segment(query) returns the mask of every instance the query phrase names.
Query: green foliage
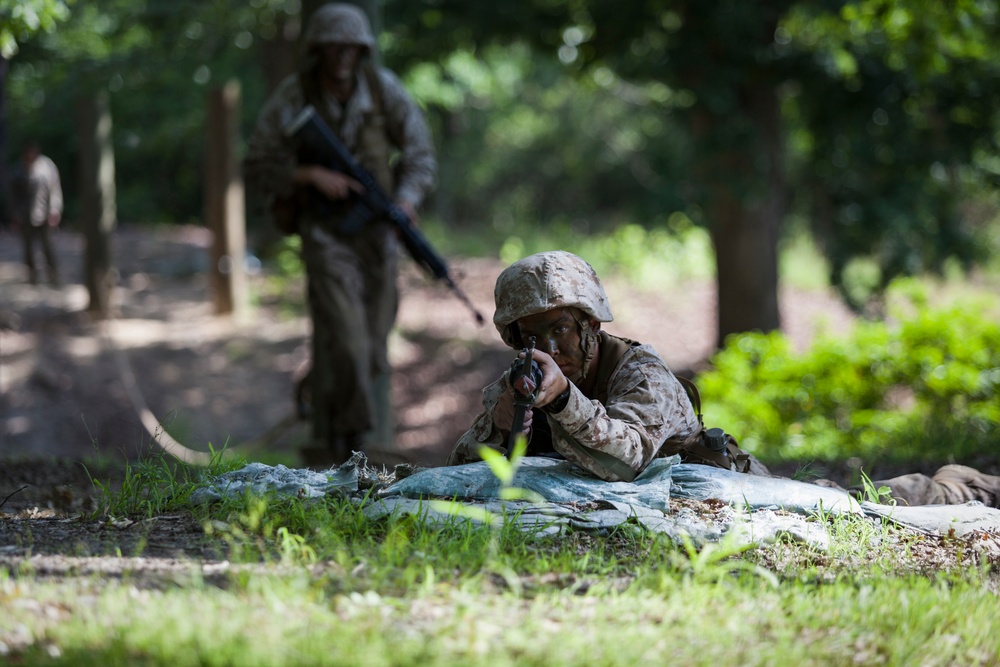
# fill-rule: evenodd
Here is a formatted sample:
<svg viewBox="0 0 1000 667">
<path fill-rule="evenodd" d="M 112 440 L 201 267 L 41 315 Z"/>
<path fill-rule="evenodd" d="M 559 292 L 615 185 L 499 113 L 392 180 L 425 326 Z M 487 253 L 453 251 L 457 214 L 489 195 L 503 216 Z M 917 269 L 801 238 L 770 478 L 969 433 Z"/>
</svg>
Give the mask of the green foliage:
<svg viewBox="0 0 1000 667">
<path fill-rule="evenodd" d="M 877 0 L 862 0 L 833 6 L 797 3 L 785 17 L 779 29 L 781 50 L 802 52 L 804 67 L 817 69 L 817 76 L 799 78 L 784 96 L 785 113 L 792 126 L 792 160 L 800 174 L 799 206 L 807 212 L 831 262 L 832 281 L 853 305 L 861 306 L 872 293 L 879 294 L 894 277 L 941 270 L 946 259 L 955 256 L 965 265 L 983 261 L 998 248 L 974 209 L 986 202 L 978 190 L 996 181 L 996 172 L 987 165 L 997 154 L 998 86 L 984 82 L 1000 79 L 1000 54 L 997 50 L 999 25 L 996 3 L 963 1 L 947 5 Z M 852 258 L 867 258 L 876 269 L 869 289 L 851 289 L 849 274 Z"/>
<path fill-rule="evenodd" d="M 713 369 L 698 378 L 708 423 L 724 424 L 743 444 L 766 459 L 831 460 L 854 456 L 886 459 L 966 457 L 992 448 L 1000 421 L 1000 326 L 990 313 L 991 304 L 965 302 L 942 308 L 930 308 L 912 283 L 898 286 L 906 298 L 896 306 L 889 322 L 862 322 L 846 337 L 821 337 L 806 351 L 798 355 L 781 333 L 732 336 L 713 360 Z"/>
<path fill-rule="evenodd" d="M 0 574 L 0 599 L 18 613 L 0 616 L 0 628 L 12 665 L 244 665 L 251 667 L 280 664 L 423 666 L 494 665 L 608 666 L 665 663 L 701 666 L 796 664 L 987 665 L 997 662 L 994 620 L 996 600 L 985 576 L 919 577 L 793 582 L 770 588 L 749 577 L 729 585 L 673 582 L 661 591 L 608 592 L 596 586 L 550 590 L 526 589 L 528 595 L 502 594 L 472 586 L 449 586 L 433 580 L 403 596 L 373 591 L 344 593 L 331 588 L 327 576 L 257 574 L 244 584 L 215 585 L 186 579 L 177 570 L 170 581 L 150 585 L 148 573 L 117 579 L 50 577 L 35 579 Z"/>
<path fill-rule="evenodd" d="M 61 0 L 0 0 L 0 57 L 8 59 L 16 54 L 21 43 L 38 33 L 52 32 L 59 22 L 65 21 L 69 15 L 68 3 Z"/>
<path fill-rule="evenodd" d="M 665 181 L 655 189 L 675 189 L 681 199 L 657 210 L 683 210 L 698 224 L 719 225 L 726 210 L 712 210 L 722 191 L 750 211 L 765 194 L 787 185 L 797 211 L 808 219 L 830 261 L 830 281 L 859 309 L 897 276 L 942 270 L 949 258 L 958 258 L 965 268 L 995 255 L 1000 242 L 996 237 L 997 130 L 1000 125 L 1000 25 L 996 2 L 923 3 L 882 0 L 753 3 L 653 0 L 623 11 L 615 0 L 521 2 L 517 8 L 438 0 L 432 8 L 419 3 L 390 2 L 386 26 L 395 36 L 391 51 L 401 58 L 438 59 L 454 52 L 493 44 L 532 43 L 536 58 L 556 56 L 565 75 L 583 83 L 591 81 L 668 122 L 660 133 L 644 134 L 640 110 L 621 116 L 621 138 L 641 137 L 639 154 Z M 587 125 L 603 122 L 582 85 L 573 104 L 589 110 L 587 124 L 568 123 L 563 116 L 556 127 L 526 120 L 503 135 L 507 143 L 529 153 L 545 146 L 544 137 L 572 133 L 568 144 L 588 147 L 582 154 L 591 156 Z M 555 151 L 547 149 L 531 155 L 532 179 L 521 179 L 502 192 L 515 206 L 524 190 L 539 189 L 555 200 L 547 168 Z M 626 158 L 596 185 L 601 194 L 614 188 L 620 211 L 638 207 L 617 179 L 643 180 L 643 165 Z M 780 107 L 780 128 L 773 128 L 764 109 L 770 94 Z M 867 261 L 863 276 L 849 266 L 856 257 Z M 646 224 L 651 218 L 641 213 L 631 219 Z"/>
<path fill-rule="evenodd" d="M 696 227 L 684 213 L 673 212 L 664 226 L 627 224 L 586 234 L 567 221 L 558 220 L 545 224 L 532 219 L 488 230 L 453 229 L 430 219 L 421 226 L 429 239 L 444 255 L 493 256 L 509 263 L 533 253 L 551 250 L 566 250 L 586 258 L 600 275 L 620 274 L 636 285 L 652 288 L 687 278 L 709 278 L 714 274 L 715 264 L 708 233 L 702 228 Z"/>
<path fill-rule="evenodd" d="M 605 68 L 588 77 L 570 77 L 553 58 L 540 58 L 523 44 L 443 54 L 440 62 L 422 62 L 411 69 L 406 78 L 407 88 L 432 111 L 430 117 L 439 146 L 441 173 L 435 198 L 438 212 L 454 226 L 474 221 L 501 229 L 527 221 L 541 221 L 544 225 L 571 221 L 578 234 L 611 227 L 626 220 L 640 220 L 652 225 L 666 223 L 664 211 L 685 210 L 680 190 L 684 175 L 685 136 L 669 114 L 673 103 L 659 94 L 659 88 L 627 84 Z M 532 178 L 524 178 L 526 165 L 530 165 Z"/>
<path fill-rule="evenodd" d="M 909 555 L 934 550 L 929 538 L 860 516 L 839 517 L 830 522 L 831 548 L 827 553 L 789 543 L 751 551 L 729 539 L 699 548 L 682 538 L 680 548 L 667 538 L 637 529 L 603 536 L 571 531 L 551 539 L 475 524 L 461 518 L 443 525 L 404 515 L 370 520 L 356 499 L 333 497 L 310 500 L 247 496 L 192 509 L 204 518 L 206 530 L 229 548 L 230 560 L 171 562 L 165 573 L 144 566 L 119 578 L 32 577 L 29 558 L 16 574 L 0 569 L 0 602 L 19 613 L 0 616 L 0 634 L 10 661 L 27 664 L 276 664 L 290 661 L 313 664 L 460 664 L 631 665 L 660 661 L 712 665 L 745 664 L 747 654 L 762 664 L 852 663 L 860 656 L 889 663 L 986 664 L 995 657 L 993 573 L 957 564 L 938 577 L 906 575 L 920 567 Z M 180 477 L 150 472 L 165 497 L 184 495 Z M 719 636 L 740 637 L 738 642 L 718 641 Z"/>
<path fill-rule="evenodd" d="M 861 471 L 862 493 L 862 500 L 865 501 L 878 504 L 895 505 L 896 501 L 891 495 L 891 489 L 887 486 L 880 486 L 876 487 L 875 484 L 868 475 Z"/>
<path fill-rule="evenodd" d="M 500 499 L 515 501 L 544 502 L 544 498 L 532 491 L 514 486 L 516 472 L 521 460 L 527 452 L 527 439 L 521 434 L 515 440 L 513 451 L 508 458 L 492 448 L 484 446 L 479 448 L 479 454 L 487 464 L 493 474 L 497 477 L 501 484 Z"/>
<path fill-rule="evenodd" d="M 245 130 L 249 128 L 263 97 L 263 78 L 256 74 L 257 52 L 251 48 L 286 10 L 284 0 L 248 3 L 225 0 L 97 0 L 71 4 L 72 18 L 55 31 L 27 43 L 12 63 L 8 79 L 8 117 L 17 120 L 11 126 L 12 147 L 28 136 L 39 138 L 46 153 L 59 165 L 65 184 L 78 182 L 74 115 L 65 111 L 76 108 L 78 97 L 104 91 L 111 93 L 119 219 L 128 222 L 189 222 L 202 217 L 202 167 L 208 90 L 236 77 L 243 84 Z M 67 223 L 73 225 L 79 204 L 70 187 L 67 192 Z"/>
<path fill-rule="evenodd" d="M 859 308 L 898 275 L 942 269 L 952 257 L 964 268 L 998 254 L 997 144 L 1000 68 L 997 3 L 968 0 L 947 4 L 876 0 L 758 3 L 651 0 L 622 11 L 618 0 L 525 0 L 515 8 L 499 3 L 385 1 L 380 6 L 384 59 L 404 80 L 431 120 L 441 165 L 439 186 L 426 214 L 457 230 L 512 239 L 507 252 L 535 243 L 521 228 L 550 231 L 560 244 L 622 230 L 612 263 L 629 262 L 639 243 L 652 243 L 672 266 L 676 257 L 661 230 L 679 231 L 675 222 L 712 229 L 720 224 L 719 191 L 744 213 L 787 181 L 798 217 L 811 226 L 828 258 L 832 281 Z M 117 172 L 118 209 L 120 220 L 187 222 L 201 219 L 206 95 L 211 88 L 236 78 L 243 87 L 242 136 L 248 136 L 266 93 L 265 74 L 276 75 L 272 53 L 295 54 L 294 34 L 303 4 L 295 0 L 97 0 L 82 2 L 0 0 L 0 35 L 34 32 L 11 63 L 7 83 L 11 147 L 34 135 L 60 166 L 66 183 L 78 182 L 75 129 L 71 113 L 80 95 L 105 90 L 111 93 Z M 761 100 L 781 105 L 775 129 L 761 120 Z M 68 190 L 66 226 L 75 224 L 78 199 Z"/>
<path fill-rule="evenodd" d="M 702 584 L 716 584 L 725 583 L 732 580 L 734 574 L 757 578 L 772 587 L 778 587 L 778 579 L 772 572 L 751 562 L 737 558 L 754 548 L 754 543 L 739 544 L 736 538 L 737 531 L 730 530 L 719 542 L 702 545 L 700 550 L 687 534 L 681 533 L 681 550 L 672 555 L 675 569 L 687 580 Z M 661 570 L 658 587 L 671 586 L 676 575 L 666 577 Z"/>
</svg>

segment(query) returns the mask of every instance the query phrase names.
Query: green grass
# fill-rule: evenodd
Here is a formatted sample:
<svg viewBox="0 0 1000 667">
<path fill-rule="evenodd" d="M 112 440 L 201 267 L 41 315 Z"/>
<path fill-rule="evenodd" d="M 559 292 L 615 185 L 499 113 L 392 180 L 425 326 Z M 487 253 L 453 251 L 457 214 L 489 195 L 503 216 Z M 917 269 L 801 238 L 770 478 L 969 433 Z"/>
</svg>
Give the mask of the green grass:
<svg viewBox="0 0 1000 667">
<path fill-rule="evenodd" d="M 995 664 L 1000 657 L 993 627 L 997 598 L 973 576 L 886 578 L 816 584 L 789 582 L 774 586 L 752 576 L 705 583 L 677 574 L 658 578 L 655 585 L 638 583 L 621 592 L 497 588 L 486 579 L 456 585 L 439 583 L 432 570 L 405 595 L 337 591 L 325 574 L 261 575 L 219 587 L 192 580 L 160 588 L 139 588 L 128 582 L 81 580 L 61 584 L 0 578 L 0 602 L 13 613 L 0 620 L 0 636 L 10 645 L 19 638 L 27 646 L 17 649 L 17 664 L 130 665 L 273 665 L 277 664 L 384 665 L 633 665 L 637 664 L 746 665 L 793 664 Z"/>
<path fill-rule="evenodd" d="M 632 525 L 605 536 L 576 532 L 542 539 L 507 527 L 492 528 L 457 518 L 448 526 L 431 526 L 406 515 L 370 521 L 356 502 L 340 497 L 314 501 L 246 496 L 203 507 L 188 507 L 185 500 L 201 478 L 196 472 L 154 459 L 136 466 L 119 492 L 106 492 L 104 510 L 144 516 L 162 511 L 195 513 L 229 559 L 207 567 L 194 560 L 156 576 L 133 561 L 120 578 L 93 577 L 36 578 L 32 560 L 0 575 L 0 660 L 20 665 L 509 665 L 547 665 L 998 664 L 1000 645 L 995 635 L 996 575 L 971 552 L 949 566 L 919 560 L 927 538 L 860 517 L 814 517 L 829 526 L 832 545 L 826 552 L 789 542 L 751 549 L 725 541 L 696 548 L 690 541 L 679 545 Z"/>
</svg>

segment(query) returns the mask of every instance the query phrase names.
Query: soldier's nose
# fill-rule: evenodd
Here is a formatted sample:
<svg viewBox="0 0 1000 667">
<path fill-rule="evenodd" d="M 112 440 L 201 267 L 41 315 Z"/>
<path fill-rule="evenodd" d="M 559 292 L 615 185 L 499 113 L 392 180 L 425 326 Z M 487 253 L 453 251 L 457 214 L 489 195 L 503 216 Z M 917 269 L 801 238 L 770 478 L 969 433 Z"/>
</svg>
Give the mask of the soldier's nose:
<svg viewBox="0 0 1000 667">
<path fill-rule="evenodd" d="M 556 356 L 558 353 L 558 348 L 555 341 L 553 339 L 549 339 L 548 342 L 549 352 L 550 356 Z"/>
</svg>

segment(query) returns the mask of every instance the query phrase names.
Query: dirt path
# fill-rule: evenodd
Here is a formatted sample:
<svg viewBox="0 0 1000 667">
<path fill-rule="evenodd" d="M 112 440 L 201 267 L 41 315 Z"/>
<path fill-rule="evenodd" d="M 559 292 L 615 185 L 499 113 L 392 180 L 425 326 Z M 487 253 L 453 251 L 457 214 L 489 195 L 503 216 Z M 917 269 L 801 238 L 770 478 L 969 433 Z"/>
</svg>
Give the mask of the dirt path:
<svg viewBox="0 0 1000 667">
<path fill-rule="evenodd" d="M 95 454 L 136 457 L 151 443 L 126 393 L 114 348 L 123 350 L 147 404 L 171 435 L 194 449 L 240 443 L 260 436 L 290 415 L 294 374 L 308 359 L 309 321 L 301 314 L 287 313 L 273 297 L 260 300 L 246 323 L 214 316 L 204 270 L 209 239 L 203 228 L 170 227 L 147 230 L 125 227 L 114 233 L 114 254 L 121 279 L 114 298 L 120 315 L 107 326 L 94 322 L 84 313 L 88 295 L 79 280 L 83 247 L 79 235 L 62 231 L 56 239 L 65 285 L 60 289 L 25 284 L 18 237 L 0 235 L 0 431 L 2 458 L 33 456 L 75 458 Z M 505 367 L 510 358 L 492 326 L 477 327 L 467 310 L 442 287 L 429 282 L 407 261 L 402 278 L 399 325 L 391 340 L 398 433 L 395 447 L 384 458 L 439 463 L 475 414 L 481 389 Z M 655 345 L 675 370 L 693 368 L 710 355 L 714 329 L 714 288 L 705 282 L 673 287 L 655 295 L 630 293 L 623 284 L 609 279 L 607 289 L 620 317 L 611 329 Z M 785 293 L 785 325 L 795 340 L 807 341 L 818 316 L 839 323 L 850 317 L 830 295 Z M 488 316 L 492 311 L 492 285 L 502 266 L 498 260 L 458 259 L 452 266 L 476 306 Z M 304 429 L 295 426 L 269 446 L 270 454 L 293 456 Z M 251 277 L 255 293 L 273 293 L 264 274 Z M 286 290 L 298 298 L 303 287 L 295 283 Z"/>
</svg>

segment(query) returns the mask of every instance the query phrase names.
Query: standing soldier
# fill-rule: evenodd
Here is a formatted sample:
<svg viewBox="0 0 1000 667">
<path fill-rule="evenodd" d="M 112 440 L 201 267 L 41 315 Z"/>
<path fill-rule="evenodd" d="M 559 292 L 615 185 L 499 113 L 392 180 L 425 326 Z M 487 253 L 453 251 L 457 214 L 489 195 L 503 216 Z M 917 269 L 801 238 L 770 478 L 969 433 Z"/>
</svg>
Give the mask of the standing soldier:
<svg viewBox="0 0 1000 667">
<path fill-rule="evenodd" d="M 35 246 L 40 244 L 46 264 L 49 282 L 52 286 L 59 286 L 58 272 L 49 230 L 58 226 L 63 208 L 63 196 L 58 169 L 52 160 L 40 152 L 39 144 L 33 140 L 25 145 L 22 154 L 22 161 L 12 180 L 12 219 L 15 226 L 21 229 L 24 245 L 24 260 L 27 267 L 31 284 L 37 284 L 38 276 L 35 261 Z"/>
<path fill-rule="evenodd" d="M 322 6 L 310 19 L 305 36 L 305 59 L 300 71 L 284 80 L 262 109 L 245 160 L 246 177 L 251 186 L 267 198 L 277 223 L 286 231 L 300 233 L 308 283 L 308 297 L 313 325 L 312 366 L 307 386 L 311 402 L 312 443 L 302 451 L 305 465 L 323 466 L 344 461 L 351 451 L 365 446 L 388 447 L 393 433 L 387 339 L 397 312 L 397 240 L 387 220 L 373 221 L 357 231 L 344 229 L 342 223 L 352 204 L 349 198 L 363 188 L 353 178 L 308 161 L 308 148 L 287 137 L 282 129 L 305 105 L 312 105 L 352 153 L 413 220 L 436 175 L 436 162 L 430 133 L 422 113 L 393 73 L 370 62 L 377 46 L 364 12 L 351 5 L 335 3 Z"/>
</svg>

